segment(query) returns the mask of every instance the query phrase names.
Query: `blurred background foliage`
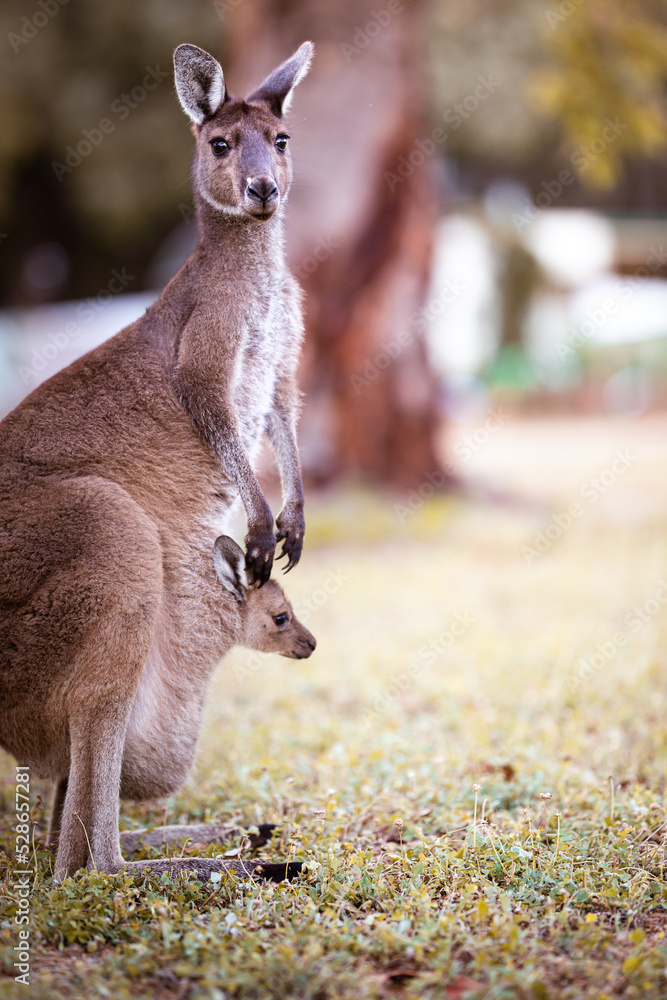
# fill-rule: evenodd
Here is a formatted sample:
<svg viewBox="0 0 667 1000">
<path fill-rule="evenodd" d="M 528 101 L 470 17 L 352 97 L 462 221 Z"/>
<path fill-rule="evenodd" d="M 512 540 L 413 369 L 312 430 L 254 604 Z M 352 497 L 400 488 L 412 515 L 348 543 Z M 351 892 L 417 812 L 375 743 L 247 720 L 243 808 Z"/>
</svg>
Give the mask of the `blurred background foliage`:
<svg viewBox="0 0 667 1000">
<path fill-rule="evenodd" d="M 20 280 L 21 259 L 36 241 L 60 240 L 71 258 L 67 277 L 55 294 L 58 298 L 82 295 L 98 287 L 120 256 L 150 284 L 149 263 L 157 241 L 180 222 L 179 205 L 189 200 L 190 146 L 184 136 L 184 121 L 168 79 L 105 141 L 103 153 L 93 149 L 84 167 L 58 180 L 51 165 L 110 113 L 111 104 L 140 84 L 148 66 L 171 72 L 171 50 L 184 38 L 234 60 L 229 44 L 243 4 L 154 0 L 145 2 L 88 0 L 47 0 L 44 26 L 31 25 L 43 8 L 16 0 L 6 0 L 0 12 L 0 32 L 6 43 L 0 76 L 3 127 L 0 131 L 0 230 L 12 235 L 3 248 L 2 297 L 9 304 L 29 302 L 31 296 Z M 656 174 L 664 170 L 665 120 L 665 77 L 667 73 L 667 6 L 658 0 L 502 0 L 496 4 L 484 0 L 436 0 L 420 11 L 431 84 L 425 88 L 423 114 L 434 121 L 473 90 L 480 75 L 496 74 L 502 85 L 493 99 L 448 136 L 447 153 L 472 184 L 477 175 L 512 168 L 525 175 L 595 139 L 606 116 L 620 119 L 628 126 L 581 177 L 586 184 L 621 185 L 616 201 L 623 201 L 622 177 L 643 161 L 645 173 Z M 329 3 L 319 24 L 342 19 L 337 4 Z M 290 3 L 275 3 L 276 11 L 290 19 Z"/>
<path fill-rule="evenodd" d="M 580 177 L 586 183 L 608 187 L 620 181 L 629 163 L 659 154 L 666 144 L 665 78 L 667 74 L 667 6 L 659 0 L 503 0 L 497 3 L 476 0 L 472 2 L 432 3 L 429 27 L 429 66 L 434 84 L 431 105 L 436 115 L 470 92 L 480 74 L 492 72 L 503 82 L 494 103 L 466 120 L 452 138 L 449 151 L 470 163 L 497 170 L 504 166 L 526 174 L 549 158 L 555 161 L 596 138 L 606 117 L 619 118 L 627 126 L 617 142 L 611 144 Z"/>
<path fill-rule="evenodd" d="M 635 0 L 631 2 L 616 0 L 588 0 L 575 7 L 571 14 L 552 13 L 549 23 L 552 31 L 546 45 L 556 65 L 538 76 L 536 97 L 543 108 L 562 124 L 564 139 L 571 148 L 594 140 L 600 121 L 618 116 L 627 126 L 623 141 L 608 148 L 607 154 L 591 164 L 590 181 L 610 188 L 622 173 L 624 157 L 651 157 L 664 148 L 666 124 L 664 83 L 667 72 L 667 7 L 656 0 Z"/>
<path fill-rule="evenodd" d="M 157 241 L 180 221 L 178 203 L 189 199 L 191 147 L 184 133 L 185 120 L 174 96 L 171 60 L 172 49 L 183 39 L 219 48 L 220 21 L 212 4 L 121 0 L 111 4 L 97 0 L 71 1 L 32 36 L 25 18 L 41 9 L 9 0 L 0 13 L 6 50 L 0 70 L 3 127 L 0 131 L 0 204 L 3 231 L 9 234 L 2 268 L 4 301 L 25 302 L 31 296 L 20 279 L 23 257 L 38 242 L 59 241 L 68 255 L 67 276 L 55 293 L 59 297 L 83 296 L 107 283 L 109 270 L 122 259 L 129 269 L 145 273 Z M 51 163 L 65 161 L 67 146 L 75 145 L 106 116 L 117 126 L 102 150 L 93 149 L 83 168 L 57 179 Z M 120 116 L 110 111 L 113 102 L 140 85 L 148 66 L 170 74 L 120 126 Z"/>
</svg>

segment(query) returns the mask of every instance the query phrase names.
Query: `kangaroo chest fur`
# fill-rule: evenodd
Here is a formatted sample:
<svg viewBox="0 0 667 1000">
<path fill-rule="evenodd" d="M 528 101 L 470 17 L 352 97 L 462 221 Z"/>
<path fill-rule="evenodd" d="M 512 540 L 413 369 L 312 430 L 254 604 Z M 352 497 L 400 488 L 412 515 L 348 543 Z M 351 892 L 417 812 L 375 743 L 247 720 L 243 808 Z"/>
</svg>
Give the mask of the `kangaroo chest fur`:
<svg viewBox="0 0 667 1000">
<path fill-rule="evenodd" d="M 274 294 L 269 297 L 265 294 L 258 295 L 249 314 L 243 331 L 235 369 L 233 396 L 241 439 L 252 463 L 256 459 L 262 435 L 266 428 L 267 417 L 272 408 L 276 378 L 276 356 L 285 347 L 281 329 L 285 322 L 284 293 L 274 288 Z"/>
</svg>

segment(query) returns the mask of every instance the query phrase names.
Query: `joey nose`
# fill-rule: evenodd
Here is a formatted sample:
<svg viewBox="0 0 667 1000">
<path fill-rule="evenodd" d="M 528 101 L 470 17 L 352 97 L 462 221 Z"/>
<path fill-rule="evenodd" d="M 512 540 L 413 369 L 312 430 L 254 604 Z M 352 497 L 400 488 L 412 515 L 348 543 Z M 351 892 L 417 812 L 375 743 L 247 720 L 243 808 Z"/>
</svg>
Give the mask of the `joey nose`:
<svg viewBox="0 0 667 1000">
<path fill-rule="evenodd" d="M 274 181 L 271 177 L 263 176 L 249 179 L 246 192 L 250 199 L 259 203 L 263 206 L 277 198 L 279 193 L 278 189 Z"/>
<path fill-rule="evenodd" d="M 307 632 L 303 637 L 301 641 L 302 643 L 300 658 L 309 658 L 312 654 L 316 647 L 316 641 L 314 637 L 311 633 Z"/>
</svg>

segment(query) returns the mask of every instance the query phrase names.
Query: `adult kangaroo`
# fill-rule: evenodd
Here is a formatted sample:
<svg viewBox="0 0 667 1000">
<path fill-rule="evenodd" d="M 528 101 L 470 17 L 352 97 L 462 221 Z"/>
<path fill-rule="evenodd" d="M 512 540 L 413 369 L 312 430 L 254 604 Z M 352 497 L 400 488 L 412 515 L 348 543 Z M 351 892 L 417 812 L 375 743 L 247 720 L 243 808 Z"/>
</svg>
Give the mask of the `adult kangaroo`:
<svg viewBox="0 0 667 1000">
<path fill-rule="evenodd" d="M 137 695 L 149 714 L 161 684 L 190 696 L 191 677 L 210 670 L 212 605 L 220 588 L 213 567 L 214 542 L 239 495 L 248 521 L 245 562 L 249 582 L 261 586 L 269 579 L 276 542 L 272 516 L 252 468 L 264 431 L 276 450 L 285 501 L 276 523 L 289 570 L 299 559 L 304 540 L 303 497 L 295 431 L 298 404 L 295 370 L 302 333 L 298 287 L 285 268 L 280 214 L 292 179 L 288 142 L 282 119 L 294 87 L 307 71 L 313 46 L 307 41 L 245 100 L 229 97 L 217 60 L 194 45 L 179 45 L 174 56 L 177 93 L 192 122 L 196 141 L 193 181 L 200 240 L 197 248 L 141 319 L 37 388 L 0 425 L 0 743 L 40 774 L 68 780 L 56 870 L 69 873 L 90 861 L 86 838 L 92 829 L 94 863 L 110 872 L 122 864 L 116 822 L 97 822 L 118 801 L 131 708 Z"/>
</svg>

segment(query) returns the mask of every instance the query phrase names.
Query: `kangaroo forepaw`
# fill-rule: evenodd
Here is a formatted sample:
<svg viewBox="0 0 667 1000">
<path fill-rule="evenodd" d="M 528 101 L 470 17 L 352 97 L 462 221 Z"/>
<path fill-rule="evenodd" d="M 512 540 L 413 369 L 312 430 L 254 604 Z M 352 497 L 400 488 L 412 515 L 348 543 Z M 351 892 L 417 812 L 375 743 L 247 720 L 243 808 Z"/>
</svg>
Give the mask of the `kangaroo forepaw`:
<svg viewBox="0 0 667 1000">
<path fill-rule="evenodd" d="M 287 564 L 283 569 L 284 574 L 288 572 L 298 563 L 302 553 L 305 528 L 305 522 L 302 509 L 292 510 L 285 509 L 275 521 L 278 529 L 277 542 L 283 541 L 282 551 L 277 559 L 288 558 Z"/>
<path fill-rule="evenodd" d="M 245 539 L 246 551 L 245 563 L 249 584 L 259 583 L 260 588 L 270 577 L 275 552 L 276 540 L 272 524 L 270 529 L 250 527 Z"/>
</svg>

